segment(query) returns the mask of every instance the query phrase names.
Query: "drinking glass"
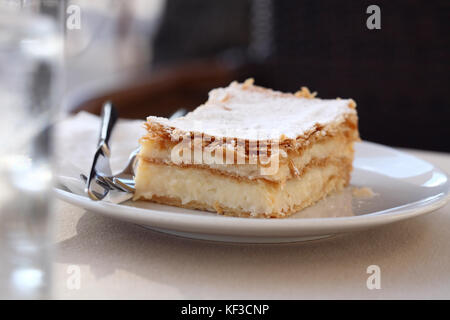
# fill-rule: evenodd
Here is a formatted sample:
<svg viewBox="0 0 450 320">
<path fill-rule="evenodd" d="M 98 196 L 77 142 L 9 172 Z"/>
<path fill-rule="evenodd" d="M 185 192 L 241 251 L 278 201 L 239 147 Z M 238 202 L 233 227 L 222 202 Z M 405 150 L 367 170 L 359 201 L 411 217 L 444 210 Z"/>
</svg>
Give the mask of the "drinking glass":
<svg viewBox="0 0 450 320">
<path fill-rule="evenodd" d="M 59 17 L 58 1 L 14 1 L 0 0 L 0 238 L 0 299 L 44 299 L 50 297 L 51 283 L 51 236 L 52 232 L 50 191 L 52 184 L 52 166 L 51 125 L 56 115 L 56 108 L 60 90 L 59 82 L 62 53 L 62 46 Z"/>
</svg>

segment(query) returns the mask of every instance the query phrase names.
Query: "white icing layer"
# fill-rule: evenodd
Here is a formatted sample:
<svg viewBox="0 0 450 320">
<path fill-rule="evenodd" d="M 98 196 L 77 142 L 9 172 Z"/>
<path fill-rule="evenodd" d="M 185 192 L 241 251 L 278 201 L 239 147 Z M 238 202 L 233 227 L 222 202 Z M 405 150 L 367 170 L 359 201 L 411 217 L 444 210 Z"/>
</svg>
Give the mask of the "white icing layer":
<svg viewBox="0 0 450 320">
<path fill-rule="evenodd" d="M 146 119 L 150 122 L 157 123 L 168 128 L 171 134 L 180 135 L 190 132 L 195 132 L 217 137 L 226 137 L 253 140 L 264 140 L 295 139 L 313 130 L 316 123 L 323 127 L 344 121 L 349 114 L 356 114 L 355 105 L 352 99 L 325 99 L 297 97 L 293 94 L 283 93 L 245 83 L 243 84 L 234 82 L 227 87 L 215 89 L 211 91 L 207 102 L 185 116 L 172 120 L 164 118 L 151 116 Z"/>
</svg>

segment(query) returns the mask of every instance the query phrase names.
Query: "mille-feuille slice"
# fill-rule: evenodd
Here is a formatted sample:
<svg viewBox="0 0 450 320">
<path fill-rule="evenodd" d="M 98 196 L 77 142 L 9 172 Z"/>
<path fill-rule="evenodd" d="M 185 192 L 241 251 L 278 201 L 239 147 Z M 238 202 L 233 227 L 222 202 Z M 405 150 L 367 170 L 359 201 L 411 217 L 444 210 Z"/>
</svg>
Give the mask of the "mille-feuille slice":
<svg viewBox="0 0 450 320">
<path fill-rule="evenodd" d="M 354 101 L 350 99 L 318 99 L 305 88 L 295 94 L 283 93 L 253 85 L 253 79 L 242 83 L 233 82 L 228 87 L 215 89 L 210 92 L 208 101 L 186 116 L 172 120 L 149 116 L 146 123 L 147 133 L 140 141 L 142 147 L 137 168 L 135 200 L 142 199 L 170 205 L 211 211 L 227 215 L 247 217 L 285 217 L 314 203 L 334 191 L 342 190 L 349 183 L 354 154 L 353 143 L 359 139 L 357 114 Z"/>
</svg>

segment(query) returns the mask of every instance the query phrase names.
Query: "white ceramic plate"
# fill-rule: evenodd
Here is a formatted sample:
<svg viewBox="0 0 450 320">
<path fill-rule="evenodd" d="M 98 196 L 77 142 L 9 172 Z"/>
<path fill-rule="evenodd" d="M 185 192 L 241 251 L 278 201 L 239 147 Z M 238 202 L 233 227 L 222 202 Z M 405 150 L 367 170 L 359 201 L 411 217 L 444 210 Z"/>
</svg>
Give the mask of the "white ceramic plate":
<svg viewBox="0 0 450 320">
<path fill-rule="evenodd" d="M 152 229 L 189 238 L 233 242 L 268 243 L 303 241 L 323 238 L 332 235 L 374 227 L 417 216 L 437 209 L 443 206 L 449 198 L 449 180 L 445 173 L 429 163 L 407 154 L 381 145 L 368 142 L 356 143 L 356 154 L 350 187 L 343 192 L 332 195 L 313 206 L 284 219 L 255 219 L 227 217 L 203 211 L 191 210 L 141 201 L 135 202 L 129 201 L 119 204 L 93 201 L 84 196 L 77 195 L 57 188 L 56 193 L 61 199 L 90 211 L 111 217 L 139 224 Z M 372 197 L 355 196 L 354 188 L 369 187 L 376 195 Z"/>
</svg>

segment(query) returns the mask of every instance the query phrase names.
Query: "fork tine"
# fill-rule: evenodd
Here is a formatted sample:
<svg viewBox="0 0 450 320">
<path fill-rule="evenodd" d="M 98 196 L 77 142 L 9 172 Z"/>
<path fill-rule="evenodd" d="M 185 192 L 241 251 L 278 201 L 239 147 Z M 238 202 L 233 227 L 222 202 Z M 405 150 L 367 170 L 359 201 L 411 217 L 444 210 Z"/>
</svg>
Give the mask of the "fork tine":
<svg viewBox="0 0 450 320">
<path fill-rule="evenodd" d="M 101 177 L 97 176 L 95 179 L 96 182 L 101 186 L 106 189 L 110 189 L 109 190 L 113 189 L 112 186 L 107 183 L 103 180 L 102 181 Z M 86 183 L 87 179 L 87 176 L 83 174 L 80 174 L 80 178 Z"/>
<path fill-rule="evenodd" d="M 130 185 L 123 182 L 118 178 L 114 178 L 113 180 L 114 184 L 119 186 L 129 192 L 133 193 L 135 192 L 135 188 Z"/>
<path fill-rule="evenodd" d="M 100 185 L 106 189 L 111 190 L 117 190 L 125 192 L 129 192 L 134 193 L 135 189 L 133 187 L 131 183 L 125 183 L 120 180 L 121 179 L 115 178 L 111 179 L 110 177 L 105 177 L 97 176 L 95 181 Z M 103 195 L 102 195 L 97 192 L 92 192 L 92 195 L 98 199 L 99 200 L 103 199 Z M 87 181 L 87 177 L 83 174 L 80 174 L 80 178 L 85 182 Z"/>
<path fill-rule="evenodd" d="M 102 177 L 107 184 L 113 189 L 125 192 L 128 192 L 128 190 L 115 183 L 114 179 L 116 178 L 112 177 L 108 177 L 104 176 L 106 177 Z"/>
<path fill-rule="evenodd" d="M 98 192 L 94 190 L 91 188 L 87 189 L 87 193 L 90 199 L 97 201 L 101 200 L 106 197 L 106 196 L 109 192 L 111 190 L 110 187 L 100 180 L 99 179 L 95 179 L 95 183 L 102 188 L 103 188 L 103 193 Z M 80 174 L 80 177 L 86 184 L 87 178 L 84 174 Z"/>
<path fill-rule="evenodd" d="M 101 200 L 106 197 L 106 196 L 108 192 L 103 192 L 105 193 L 101 194 L 97 192 L 92 190 L 88 190 L 88 194 L 91 199 L 94 200 L 98 201 Z"/>
</svg>

